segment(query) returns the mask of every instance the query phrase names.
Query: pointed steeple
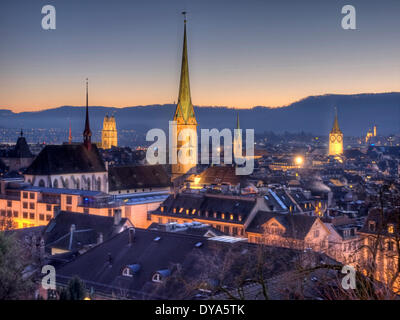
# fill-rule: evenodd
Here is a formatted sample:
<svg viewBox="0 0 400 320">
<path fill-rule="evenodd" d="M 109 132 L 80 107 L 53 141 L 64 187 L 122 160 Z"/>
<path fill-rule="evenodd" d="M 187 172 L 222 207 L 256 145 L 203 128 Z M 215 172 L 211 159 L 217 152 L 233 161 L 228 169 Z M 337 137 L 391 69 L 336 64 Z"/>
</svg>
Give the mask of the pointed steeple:
<svg viewBox="0 0 400 320">
<path fill-rule="evenodd" d="M 184 16 L 184 34 L 183 45 L 182 60 L 180 82 L 179 93 L 178 98 L 178 102 L 174 116 L 174 120 L 178 122 L 178 124 L 197 124 L 195 117 L 194 110 L 191 99 L 190 88 L 189 73 L 188 60 L 187 47 L 186 24 L 186 12 L 181 12 Z"/>
<path fill-rule="evenodd" d="M 86 79 L 86 113 L 85 128 L 83 133 L 84 143 L 85 147 L 89 150 L 91 150 L 91 139 L 92 133 L 90 129 L 89 117 L 88 104 L 88 79 Z"/>
<path fill-rule="evenodd" d="M 335 106 L 335 117 L 333 127 L 331 131 L 331 133 L 341 133 L 341 131 L 338 124 L 337 109 Z"/>
<path fill-rule="evenodd" d="M 72 139 L 71 124 L 71 119 L 69 122 L 69 132 L 68 143 L 71 144 L 72 143 Z"/>
</svg>

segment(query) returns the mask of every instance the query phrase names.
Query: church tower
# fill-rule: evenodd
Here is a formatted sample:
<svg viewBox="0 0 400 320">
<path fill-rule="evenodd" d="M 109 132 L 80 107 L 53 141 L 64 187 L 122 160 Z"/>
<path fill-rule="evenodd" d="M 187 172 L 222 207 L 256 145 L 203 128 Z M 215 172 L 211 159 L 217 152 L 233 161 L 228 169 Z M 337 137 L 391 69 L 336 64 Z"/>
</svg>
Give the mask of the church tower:
<svg viewBox="0 0 400 320">
<path fill-rule="evenodd" d="M 343 134 L 340 129 L 338 123 L 337 111 L 335 107 L 335 118 L 334 122 L 333 127 L 329 135 L 329 155 L 331 156 L 335 156 L 342 155 L 343 153 Z"/>
<path fill-rule="evenodd" d="M 187 47 L 186 26 L 186 14 L 184 11 L 184 33 L 181 72 L 180 79 L 180 83 L 178 101 L 175 113 L 173 120 L 176 121 L 176 135 L 172 138 L 176 141 L 176 145 L 172 151 L 175 154 L 181 153 L 185 157 L 187 157 L 188 163 L 180 163 L 178 158 L 178 163 L 172 165 L 172 179 L 185 174 L 191 169 L 196 166 L 197 158 L 197 139 L 192 139 L 188 138 L 184 141 L 178 141 L 179 133 L 185 129 L 193 130 L 196 134 L 196 138 L 197 138 L 197 124 L 191 99 L 190 88 Z"/>
<path fill-rule="evenodd" d="M 242 157 L 242 137 L 240 131 L 236 131 L 238 132 L 234 132 L 233 151 L 233 157 L 234 155 L 233 161 Z M 236 127 L 237 130 L 240 130 L 239 115 L 240 114 L 237 114 L 237 118 Z"/>
<path fill-rule="evenodd" d="M 92 146 L 91 139 L 92 133 L 90 129 L 89 117 L 88 104 L 88 79 L 86 79 L 86 113 L 85 128 L 83 134 L 83 139 L 85 147 L 90 151 Z"/>
<path fill-rule="evenodd" d="M 110 116 L 106 115 L 103 122 L 102 139 L 102 148 L 105 149 L 109 149 L 114 146 L 116 147 L 118 143 L 116 124 L 115 118 L 114 116 L 108 117 Z"/>
</svg>

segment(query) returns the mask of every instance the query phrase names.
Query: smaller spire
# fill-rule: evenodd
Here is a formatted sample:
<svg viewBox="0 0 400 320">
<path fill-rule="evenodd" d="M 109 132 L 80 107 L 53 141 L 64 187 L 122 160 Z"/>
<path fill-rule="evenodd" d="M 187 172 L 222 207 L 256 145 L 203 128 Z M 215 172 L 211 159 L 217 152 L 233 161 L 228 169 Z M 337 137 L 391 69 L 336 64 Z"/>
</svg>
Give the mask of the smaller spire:
<svg viewBox="0 0 400 320">
<path fill-rule="evenodd" d="M 89 115 L 88 106 L 88 79 L 86 79 L 86 113 L 85 128 L 83 134 L 84 140 L 84 144 L 89 151 L 91 150 L 91 139 L 92 133 L 90 129 Z"/>
<path fill-rule="evenodd" d="M 239 117 L 239 113 L 237 113 L 237 122 L 236 129 L 240 129 Z"/>
<path fill-rule="evenodd" d="M 335 117 L 333 127 L 331 133 L 341 133 L 341 131 L 339 127 L 338 122 L 337 109 L 335 106 Z"/>
<path fill-rule="evenodd" d="M 72 139 L 71 124 L 71 119 L 69 122 L 69 132 L 68 143 L 71 144 L 72 143 Z"/>
</svg>

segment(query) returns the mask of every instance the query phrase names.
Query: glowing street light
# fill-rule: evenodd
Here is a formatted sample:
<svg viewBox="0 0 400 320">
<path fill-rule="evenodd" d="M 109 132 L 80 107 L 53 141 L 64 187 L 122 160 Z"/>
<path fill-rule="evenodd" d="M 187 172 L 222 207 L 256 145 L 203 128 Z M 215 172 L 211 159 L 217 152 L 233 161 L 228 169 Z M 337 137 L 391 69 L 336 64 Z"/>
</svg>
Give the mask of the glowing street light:
<svg viewBox="0 0 400 320">
<path fill-rule="evenodd" d="M 295 164 L 299 166 L 301 166 L 304 162 L 304 158 L 302 156 L 299 156 L 295 157 Z"/>
</svg>

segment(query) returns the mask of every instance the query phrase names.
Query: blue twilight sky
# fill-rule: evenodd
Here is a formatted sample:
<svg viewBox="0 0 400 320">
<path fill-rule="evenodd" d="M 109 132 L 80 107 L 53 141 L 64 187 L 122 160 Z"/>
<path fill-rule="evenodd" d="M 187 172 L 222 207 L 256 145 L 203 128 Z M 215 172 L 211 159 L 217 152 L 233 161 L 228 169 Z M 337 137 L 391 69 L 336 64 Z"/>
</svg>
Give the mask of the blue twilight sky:
<svg viewBox="0 0 400 320">
<path fill-rule="evenodd" d="M 188 40 L 190 77 L 193 103 L 197 105 L 221 105 L 244 108 L 257 105 L 282 106 L 307 96 L 329 93 L 351 93 L 399 91 L 400 73 L 400 0 L 349 0 L 345 1 L 323 0 L 282 0 L 276 1 L 258 0 L 70 0 L 1 0 L 0 5 L 0 108 L 9 108 L 15 111 L 35 110 L 66 105 L 84 105 L 84 82 L 86 77 L 90 77 L 90 105 L 119 106 L 172 103 L 177 99 L 183 30 L 182 10 L 188 10 Z M 357 30 L 342 30 L 341 25 L 341 7 L 349 3 L 356 8 Z M 41 9 L 46 3 L 56 7 L 56 30 L 46 31 L 41 28 Z"/>
</svg>

